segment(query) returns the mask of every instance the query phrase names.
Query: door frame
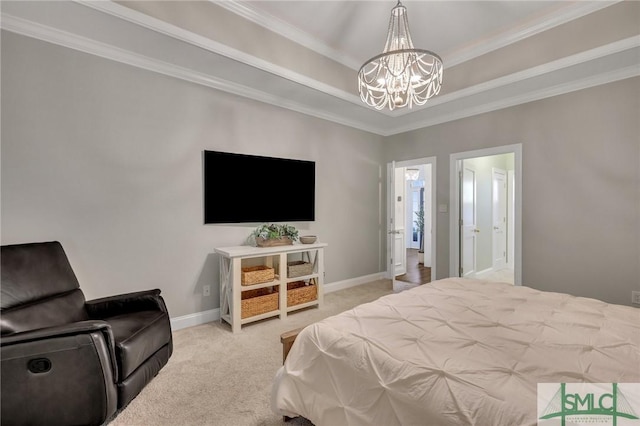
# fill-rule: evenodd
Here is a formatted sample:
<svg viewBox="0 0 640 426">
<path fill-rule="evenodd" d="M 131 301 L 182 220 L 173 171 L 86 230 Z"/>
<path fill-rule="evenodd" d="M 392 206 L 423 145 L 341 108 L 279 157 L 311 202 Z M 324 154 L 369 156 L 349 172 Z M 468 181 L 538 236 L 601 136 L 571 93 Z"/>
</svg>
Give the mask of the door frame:
<svg viewBox="0 0 640 426">
<path fill-rule="evenodd" d="M 464 264 L 460 265 L 462 268 L 458 275 L 463 277 L 471 273 L 474 277 L 477 270 L 477 237 L 478 227 L 477 202 L 477 172 L 474 166 L 469 164 L 467 165 L 461 162 L 461 167 L 466 170 L 473 172 L 473 229 L 473 266 L 471 272 L 464 270 Z M 462 243 L 459 248 L 459 258 L 464 259 L 465 248 L 470 248 L 464 243 L 465 237 L 464 229 L 463 234 L 460 239 Z M 461 170 L 463 178 L 459 184 L 461 193 L 464 193 L 464 174 L 465 170 Z M 463 219 L 460 224 L 462 228 L 466 225 Z M 463 206 L 460 206 L 460 211 L 463 211 Z"/>
<path fill-rule="evenodd" d="M 400 168 L 404 168 L 412 166 L 418 166 L 427 164 L 431 165 L 431 217 L 432 215 L 431 232 L 431 273 L 432 281 L 436 279 L 436 258 L 437 254 L 436 247 L 437 211 L 436 199 L 437 187 L 437 180 L 436 157 L 427 157 L 401 161 L 394 161 L 387 163 L 387 172 L 391 167 Z M 389 189 L 391 179 L 388 175 L 386 181 L 387 216 L 385 226 L 385 231 L 388 225 L 390 210 L 393 206 L 390 189 Z M 394 274 L 393 265 L 389 251 L 389 244 L 387 240 L 386 273 L 386 277 L 390 279 L 394 279 Z M 384 233 L 389 238 L 388 234 Z"/>
<path fill-rule="evenodd" d="M 507 170 L 508 189 L 507 200 L 507 219 L 508 223 L 507 236 L 507 268 L 514 270 L 514 226 L 513 228 L 514 220 L 514 207 L 515 179 L 514 180 L 515 175 L 513 170 Z"/>
<path fill-rule="evenodd" d="M 420 241 L 413 242 L 413 226 L 405 226 L 405 231 L 407 244 L 408 248 L 419 249 L 420 245 Z M 420 189 L 424 188 L 411 188 L 409 182 L 411 181 L 405 181 L 406 185 L 405 188 L 405 192 L 407 199 L 407 204 L 409 204 L 409 200 L 413 201 L 414 197 L 417 193 L 419 200 L 420 194 Z M 409 224 L 413 225 L 413 213 L 412 209 L 406 209 L 405 216 L 405 224 Z"/>
<path fill-rule="evenodd" d="M 462 160 L 480 157 L 514 153 L 515 192 L 514 201 L 514 285 L 522 285 L 522 143 L 518 144 L 508 145 L 450 154 L 450 190 L 449 233 L 449 273 L 451 277 L 458 277 L 460 265 L 460 229 L 458 225 L 460 221 L 460 179 L 459 175 L 461 168 Z"/>
<path fill-rule="evenodd" d="M 492 167 L 492 191 L 491 189 L 492 197 L 492 268 L 494 271 L 502 268 L 507 268 L 508 234 L 508 177 L 507 171 L 503 169 Z M 501 174 L 504 178 L 504 212 L 503 210 L 505 222 L 503 227 L 504 239 L 504 265 L 498 265 L 496 261 L 495 214 L 496 214 L 495 205 L 495 200 L 496 196 L 494 192 L 496 191 L 495 184 L 496 174 Z"/>
<path fill-rule="evenodd" d="M 387 236 L 392 237 L 388 243 L 389 251 L 392 261 L 390 266 L 392 271 L 392 278 L 395 282 L 395 277 L 401 275 L 406 274 L 407 268 L 407 263 L 406 248 L 407 244 L 406 237 L 406 211 L 407 205 L 405 168 L 397 166 L 393 161 L 390 170 L 393 175 L 393 181 L 389 183 L 393 185 L 393 197 L 389 198 L 390 206 L 389 213 L 393 212 L 394 223 L 390 224 L 390 214 L 387 218 Z M 397 211 L 398 206 L 401 206 L 402 212 L 402 217 L 398 218 Z M 398 242 L 402 244 L 398 251 Z M 393 234 L 391 234 L 391 229 L 393 229 Z M 397 230 L 400 227 L 402 231 Z M 396 200 L 400 197 L 400 201 Z"/>
</svg>

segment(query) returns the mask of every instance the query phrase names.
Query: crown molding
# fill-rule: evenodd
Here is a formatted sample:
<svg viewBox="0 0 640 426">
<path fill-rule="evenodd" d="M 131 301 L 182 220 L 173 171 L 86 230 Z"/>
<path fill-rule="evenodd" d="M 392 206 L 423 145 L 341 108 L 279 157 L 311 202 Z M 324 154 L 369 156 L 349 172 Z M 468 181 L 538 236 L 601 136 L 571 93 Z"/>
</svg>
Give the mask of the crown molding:
<svg viewBox="0 0 640 426">
<path fill-rule="evenodd" d="M 640 36 L 635 36 L 490 81 L 452 93 L 431 99 L 425 107 L 410 111 L 412 121 L 408 123 L 401 115 L 395 123 L 392 118 L 367 108 L 358 101 L 356 110 L 349 100 L 346 105 L 343 98 L 334 99 L 333 105 L 338 108 L 319 107 L 289 99 L 285 96 L 267 92 L 182 66 L 175 63 L 170 63 L 72 33 L 8 14 L 3 10 L 1 24 L 2 29 L 150 71 L 180 79 L 211 88 L 269 104 L 379 135 L 388 136 L 517 105 L 640 75 L 640 63 L 629 66 L 618 63 L 615 68 L 598 73 L 596 61 L 618 54 L 634 55 L 633 49 L 640 49 Z M 592 62 L 596 65 L 596 74 L 571 80 L 564 78 L 553 84 L 555 74 L 566 73 L 572 67 L 590 67 Z M 536 78 L 548 78 L 547 83 L 528 88 L 526 83 Z M 522 94 L 513 94 L 513 85 L 521 84 L 526 91 Z M 348 106 L 354 115 L 340 111 L 340 106 Z M 319 90 L 307 85 L 305 90 Z M 329 92 L 327 100 L 333 99 L 333 94 Z M 366 117 L 356 111 L 367 113 Z M 479 100 L 483 95 L 486 101 Z"/>
<path fill-rule="evenodd" d="M 540 65 L 468 87 L 448 94 L 440 95 L 429 100 L 425 105 L 413 108 L 413 113 L 420 111 L 427 110 L 436 106 L 468 97 L 492 90 L 495 90 L 522 81 L 564 69 L 573 66 L 582 64 L 617 53 L 640 47 L 640 36 L 634 36 L 569 56 L 544 64 Z M 396 112 L 395 116 L 399 117 L 407 113 L 405 109 L 402 114 Z"/>
<path fill-rule="evenodd" d="M 80 0 L 71 0 L 75 3 L 116 17 L 156 32 L 190 44 L 211 52 L 218 54 L 281 77 L 356 105 L 360 105 L 360 99 L 357 95 L 341 90 L 322 82 L 259 58 L 213 40 L 158 19 L 110 1 L 96 1 L 88 2 Z"/>
<path fill-rule="evenodd" d="M 582 17 L 618 3 L 623 0 L 614 0 L 612 1 L 577 2 L 570 6 L 566 6 L 565 10 L 550 17 L 541 17 L 525 27 L 507 32 L 488 40 L 477 47 L 449 55 L 443 56 L 443 63 L 448 67 L 454 66 L 523 40 L 527 38 Z"/>
<path fill-rule="evenodd" d="M 484 92 L 502 87 L 559 70 L 591 61 L 617 53 L 640 47 L 640 36 L 633 36 L 612 43 L 582 52 L 524 70 L 517 72 L 472 86 L 447 94 L 430 99 L 424 106 L 419 108 L 424 109 Z"/>
<path fill-rule="evenodd" d="M 208 1 L 260 26 L 286 38 L 300 45 L 332 60 L 357 71 L 362 64 L 350 56 L 343 53 L 338 50 L 331 47 L 306 32 L 271 15 L 261 11 L 257 11 L 249 5 L 233 0 L 218 1 L 212 0 Z"/>
<path fill-rule="evenodd" d="M 634 77 L 640 76 L 640 64 L 584 78 L 529 92 L 523 95 L 518 95 L 501 99 L 497 101 L 458 110 L 453 113 L 441 115 L 423 120 L 418 120 L 407 125 L 395 127 L 391 131 L 382 136 L 388 136 L 403 133 L 478 115 L 502 109 L 516 106 L 588 88 Z"/>
<path fill-rule="evenodd" d="M 611 1 L 578 2 L 565 6 L 563 10 L 552 16 L 543 16 L 533 21 L 524 27 L 509 31 L 492 38 L 478 46 L 461 52 L 443 56 L 443 62 L 448 67 L 455 66 L 553 28 L 615 4 L 623 0 L 613 0 Z M 235 0 L 227 0 L 223 1 L 207 0 L 273 32 L 291 40 L 296 43 L 357 71 L 362 64 L 351 57 L 329 46 L 306 32 L 271 15 L 257 10 L 249 5 Z"/>
<path fill-rule="evenodd" d="M 236 95 L 298 112 L 307 115 L 377 134 L 381 134 L 381 128 L 374 129 L 357 121 L 347 119 L 340 115 L 328 113 L 324 110 L 309 107 L 281 97 L 186 68 L 83 37 L 78 35 L 13 16 L 2 12 L 1 28 L 8 31 L 72 49 L 135 67 L 147 70 Z"/>
</svg>

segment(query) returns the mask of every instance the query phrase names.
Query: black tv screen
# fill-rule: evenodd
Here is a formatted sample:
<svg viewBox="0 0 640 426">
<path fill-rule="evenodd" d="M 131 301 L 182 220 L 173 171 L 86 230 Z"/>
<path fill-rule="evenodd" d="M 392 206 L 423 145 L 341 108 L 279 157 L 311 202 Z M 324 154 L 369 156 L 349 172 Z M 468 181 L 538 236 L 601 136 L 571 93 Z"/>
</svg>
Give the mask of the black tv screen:
<svg viewBox="0 0 640 426">
<path fill-rule="evenodd" d="M 315 221 L 315 162 L 309 161 L 239 154 L 214 151 L 204 151 L 204 224 L 228 223 Z"/>
</svg>

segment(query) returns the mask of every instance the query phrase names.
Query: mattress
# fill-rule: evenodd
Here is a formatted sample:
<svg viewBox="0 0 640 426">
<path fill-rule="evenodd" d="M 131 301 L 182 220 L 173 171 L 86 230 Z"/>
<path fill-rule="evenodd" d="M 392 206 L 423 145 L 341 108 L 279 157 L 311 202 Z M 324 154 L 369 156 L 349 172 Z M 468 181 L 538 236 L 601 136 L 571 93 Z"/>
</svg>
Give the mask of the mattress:
<svg viewBox="0 0 640 426">
<path fill-rule="evenodd" d="M 271 398 L 273 411 L 281 415 L 306 417 L 317 426 L 358 425 L 537 425 L 537 383 L 603 383 L 640 382 L 640 309 L 610 304 L 598 300 L 540 291 L 522 286 L 458 278 L 450 278 L 384 297 L 306 327 L 298 336 L 285 363 L 274 379 Z"/>
</svg>

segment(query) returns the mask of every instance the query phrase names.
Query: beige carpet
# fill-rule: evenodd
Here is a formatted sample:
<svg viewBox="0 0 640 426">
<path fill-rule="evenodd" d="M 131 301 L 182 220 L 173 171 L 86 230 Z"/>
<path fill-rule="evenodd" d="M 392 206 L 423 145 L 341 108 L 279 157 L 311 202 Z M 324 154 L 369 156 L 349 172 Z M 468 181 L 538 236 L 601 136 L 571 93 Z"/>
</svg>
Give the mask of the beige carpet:
<svg viewBox="0 0 640 426">
<path fill-rule="evenodd" d="M 109 425 L 114 426 L 202 425 L 231 426 L 259 426 L 284 425 L 282 418 L 271 412 L 269 400 L 272 380 L 281 363 L 282 352 L 279 336 L 283 332 L 303 326 L 391 293 L 391 280 L 382 280 L 327 294 L 322 309 L 312 308 L 289 314 L 285 321 L 275 318 L 243 326 L 241 333 L 233 334 L 228 325 L 215 322 L 185 329 L 174 332 L 174 352 L 168 363 L 152 381 L 142 391 Z M 290 426 L 309 425 L 303 418 L 285 424 Z"/>
</svg>

